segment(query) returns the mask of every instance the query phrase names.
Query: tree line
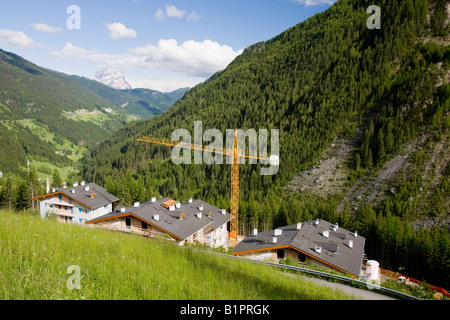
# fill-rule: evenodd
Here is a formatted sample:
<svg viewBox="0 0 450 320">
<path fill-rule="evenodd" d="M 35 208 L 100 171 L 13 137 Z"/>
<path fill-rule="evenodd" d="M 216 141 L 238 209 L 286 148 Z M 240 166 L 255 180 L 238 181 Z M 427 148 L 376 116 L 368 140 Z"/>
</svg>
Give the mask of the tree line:
<svg viewBox="0 0 450 320">
<path fill-rule="evenodd" d="M 0 178 L 0 209 L 13 210 L 22 211 L 20 210 L 38 209 L 33 206 L 32 200 L 33 198 L 44 194 L 46 190 L 38 179 L 36 171 L 32 168 L 30 168 L 25 176 L 16 175 L 9 173 Z"/>
</svg>

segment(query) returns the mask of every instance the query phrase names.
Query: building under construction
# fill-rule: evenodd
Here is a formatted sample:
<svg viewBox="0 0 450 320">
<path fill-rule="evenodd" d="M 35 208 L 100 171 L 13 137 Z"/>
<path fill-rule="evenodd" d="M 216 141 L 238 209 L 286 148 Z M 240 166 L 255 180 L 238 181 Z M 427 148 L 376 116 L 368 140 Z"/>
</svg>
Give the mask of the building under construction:
<svg viewBox="0 0 450 320">
<path fill-rule="evenodd" d="M 233 251 L 233 255 L 259 260 L 273 260 L 277 261 L 290 256 L 293 260 L 304 263 L 309 261 L 315 264 L 348 273 L 358 277 L 362 267 L 364 254 L 365 238 L 356 232 L 352 232 L 338 226 L 338 224 L 328 222 L 321 219 L 314 220 L 259 233 L 256 229 L 249 235 L 235 246 Z"/>
<path fill-rule="evenodd" d="M 167 198 L 160 199 L 152 198 L 152 201 L 141 204 L 137 202 L 132 206 L 128 207 L 120 206 L 116 207 L 114 211 L 86 222 L 85 223 L 114 230 L 136 233 L 152 237 L 161 236 L 177 241 L 181 246 L 185 243 L 193 243 L 198 242 L 215 248 L 222 247 L 227 248 L 229 239 L 228 234 L 227 224 L 230 220 L 230 214 L 224 209 L 220 209 L 212 205 L 201 200 L 193 200 L 192 198 L 187 202 L 181 203 L 177 201 Z"/>
</svg>

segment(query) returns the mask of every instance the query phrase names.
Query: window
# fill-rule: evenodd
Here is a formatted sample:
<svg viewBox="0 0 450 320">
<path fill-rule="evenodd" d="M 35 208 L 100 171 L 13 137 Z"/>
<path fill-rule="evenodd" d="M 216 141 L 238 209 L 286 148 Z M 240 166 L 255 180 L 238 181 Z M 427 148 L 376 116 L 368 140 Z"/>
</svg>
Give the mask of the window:
<svg viewBox="0 0 450 320">
<path fill-rule="evenodd" d="M 277 258 L 279 259 L 283 259 L 285 255 L 285 253 L 284 249 L 277 249 Z"/>
<path fill-rule="evenodd" d="M 73 208 L 70 208 L 71 214 L 73 214 Z"/>
<path fill-rule="evenodd" d="M 68 218 L 71 223 L 73 219 L 74 218 L 70 217 Z"/>
<path fill-rule="evenodd" d="M 72 198 L 67 199 L 69 200 L 69 204 L 72 204 Z"/>
<path fill-rule="evenodd" d="M 62 202 L 62 195 L 59 195 L 58 198 L 59 198 L 59 202 Z"/>
<path fill-rule="evenodd" d="M 81 212 L 82 214 L 82 209 L 80 208 L 78 208 L 80 214 Z"/>
<path fill-rule="evenodd" d="M 127 228 L 131 228 L 131 219 L 130 218 L 126 218 L 125 220 L 126 226 Z"/>
<path fill-rule="evenodd" d="M 306 255 L 300 252 L 298 254 L 298 260 L 301 262 L 305 262 L 306 260 Z"/>
<path fill-rule="evenodd" d="M 142 229 L 147 229 L 147 223 L 143 221 L 142 222 Z"/>
<path fill-rule="evenodd" d="M 65 208 L 66 212 L 68 209 L 68 207 L 66 205 Z"/>
</svg>

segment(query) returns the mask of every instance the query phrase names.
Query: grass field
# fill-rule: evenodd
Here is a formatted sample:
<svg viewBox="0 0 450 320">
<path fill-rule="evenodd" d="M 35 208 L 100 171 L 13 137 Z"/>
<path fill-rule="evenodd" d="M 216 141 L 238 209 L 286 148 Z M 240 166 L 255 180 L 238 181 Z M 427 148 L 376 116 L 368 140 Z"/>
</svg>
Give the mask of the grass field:
<svg viewBox="0 0 450 320">
<path fill-rule="evenodd" d="M 51 219 L 43 220 L 36 215 L 29 212 L 14 213 L 0 210 L 0 299 L 45 300 L 57 299 L 102 300 L 128 299 L 197 300 L 281 300 L 347 299 L 352 298 L 342 293 L 314 285 L 308 281 L 301 279 L 295 279 L 270 267 L 243 261 L 237 261 L 198 252 L 179 246 L 167 240 L 149 239 L 139 236 L 98 229 L 94 229 L 84 226 L 63 224 Z M 79 283 L 75 280 L 79 274 Z"/>
<path fill-rule="evenodd" d="M 69 173 L 73 171 L 78 172 L 77 170 L 72 169 L 72 166 L 61 167 L 57 167 L 57 166 L 47 161 L 43 161 L 33 160 L 30 162 L 30 166 L 34 168 L 36 170 L 38 178 L 41 178 L 44 183 L 46 182 L 46 178 L 49 177 L 50 182 L 52 182 L 53 176 L 52 176 L 55 169 L 58 168 L 62 181 L 67 181 Z M 43 170 L 44 167 L 47 170 Z M 44 171 L 46 172 L 41 172 Z"/>
<path fill-rule="evenodd" d="M 60 173 L 61 178 L 64 182 L 68 179 L 67 175 L 72 171 L 79 172 L 71 167 L 82 158 L 82 154 L 86 151 L 85 147 L 75 145 L 66 139 L 60 138 L 59 140 L 55 139 L 55 134 L 49 131 L 45 125 L 39 123 L 35 120 L 25 119 L 21 120 L 16 120 L 19 124 L 32 130 L 34 134 L 44 141 L 49 142 L 54 145 L 56 151 L 63 151 L 64 155 L 72 161 L 72 164 L 65 167 L 57 166 L 44 159 L 34 159 L 30 156 L 31 161 L 30 165 L 37 171 L 38 177 L 45 181 L 48 176 L 52 182 L 52 174 L 57 167 Z M 40 169 L 44 167 L 48 169 L 43 172 Z M 60 140 L 60 143 L 56 142 Z"/>
<path fill-rule="evenodd" d="M 76 153 L 82 153 L 87 149 L 84 147 L 74 145 L 69 141 L 67 139 L 61 138 L 62 144 L 55 141 L 55 134 L 49 131 L 49 129 L 43 124 L 39 123 L 35 120 L 27 119 L 20 120 L 15 120 L 24 127 L 28 127 L 36 135 L 41 139 L 48 142 L 52 143 L 58 151 L 59 150 L 73 151 Z"/>
</svg>

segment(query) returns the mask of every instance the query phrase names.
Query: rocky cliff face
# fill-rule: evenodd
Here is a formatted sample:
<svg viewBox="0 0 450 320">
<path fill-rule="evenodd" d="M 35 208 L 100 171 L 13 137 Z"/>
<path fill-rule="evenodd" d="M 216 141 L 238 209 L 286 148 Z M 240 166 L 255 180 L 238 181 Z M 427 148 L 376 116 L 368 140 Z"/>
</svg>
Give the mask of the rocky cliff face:
<svg viewBox="0 0 450 320">
<path fill-rule="evenodd" d="M 115 89 L 122 90 L 128 90 L 132 89 L 131 85 L 128 83 L 123 75 L 123 73 L 119 71 L 115 71 L 107 69 L 105 69 L 97 71 L 93 79 Z"/>
</svg>

